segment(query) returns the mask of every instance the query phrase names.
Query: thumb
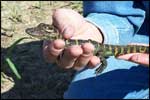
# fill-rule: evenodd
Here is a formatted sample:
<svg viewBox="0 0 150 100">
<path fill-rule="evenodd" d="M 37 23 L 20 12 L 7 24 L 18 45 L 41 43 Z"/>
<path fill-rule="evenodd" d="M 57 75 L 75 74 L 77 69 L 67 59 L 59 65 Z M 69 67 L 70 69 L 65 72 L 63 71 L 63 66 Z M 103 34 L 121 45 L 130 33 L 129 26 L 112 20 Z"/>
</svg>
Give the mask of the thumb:
<svg viewBox="0 0 150 100">
<path fill-rule="evenodd" d="M 75 25 L 73 21 L 75 19 L 73 19 L 67 15 L 71 15 L 73 14 L 69 14 L 68 10 L 64 9 L 54 9 L 53 12 L 52 19 L 52 23 L 55 28 L 56 29 L 57 29 L 60 34 L 66 39 L 68 39 L 72 37 L 75 30 Z"/>
<path fill-rule="evenodd" d="M 78 31 L 78 29 L 82 27 L 84 22 L 85 22 L 84 18 L 80 14 L 75 11 L 74 10 L 61 8 L 62 9 L 55 9 L 53 12 L 52 18 L 53 22 L 53 24 L 58 30 L 61 35 L 62 33 L 62 36 L 66 39 L 67 39 L 71 38 L 76 31 Z"/>
<path fill-rule="evenodd" d="M 62 31 L 63 32 L 60 32 L 65 39 L 70 39 L 73 35 L 75 31 L 75 29 L 72 25 L 68 25 L 65 27 L 64 28 Z"/>
</svg>

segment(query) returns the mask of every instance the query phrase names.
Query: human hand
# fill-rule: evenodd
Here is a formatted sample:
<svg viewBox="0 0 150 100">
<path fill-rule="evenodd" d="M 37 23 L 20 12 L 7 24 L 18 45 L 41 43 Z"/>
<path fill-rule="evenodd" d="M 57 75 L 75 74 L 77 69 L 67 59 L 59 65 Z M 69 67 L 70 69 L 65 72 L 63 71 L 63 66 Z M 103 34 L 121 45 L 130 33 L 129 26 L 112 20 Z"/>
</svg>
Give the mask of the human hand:
<svg viewBox="0 0 150 100">
<path fill-rule="evenodd" d="M 131 53 L 129 54 L 121 55 L 117 57 L 117 58 L 130 61 L 133 62 L 144 65 L 149 66 L 149 54 L 143 53 Z M 149 45 L 142 44 L 143 45 L 147 46 Z M 137 45 L 142 45 L 140 44 L 136 44 Z M 131 44 L 135 44 L 135 43 L 133 43 Z"/>
<path fill-rule="evenodd" d="M 47 61 L 51 63 L 56 62 L 57 57 L 62 53 L 62 51 L 64 52 L 63 55 L 59 61 L 57 61 L 57 64 L 62 67 L 67 69 L 69 68 L 73 68 L 77 70 L 79 70 L 85 67 L 86 65 L 92 67 L 92 68 L 98 64 L 99 62 L 100 64 L 100 59 L 97 57 L 93 55 L 94 47 L 92 44 L 88 43 L 86 43 L 80 46 L 78 45 L 74 45 L 64 49 L 65 45 L 65 43 L 63 40 L 59 39 L 58 39 L 51 42 L 49 41 L 45 41 L 43 45 L 43 54 Z M 66 39 L 80 39 L 85 40 L 89 39 L 102 43 L 102 35 L 98 29 L 92 24 L 86 21 L 85 20 L 81 15 L 74 11 L 69 9 L 58 9 L 53 12 L 53 17 L 52 15 L 53 20 L 53 24 L 58 30 L 61 35 Z"/>
</svg>

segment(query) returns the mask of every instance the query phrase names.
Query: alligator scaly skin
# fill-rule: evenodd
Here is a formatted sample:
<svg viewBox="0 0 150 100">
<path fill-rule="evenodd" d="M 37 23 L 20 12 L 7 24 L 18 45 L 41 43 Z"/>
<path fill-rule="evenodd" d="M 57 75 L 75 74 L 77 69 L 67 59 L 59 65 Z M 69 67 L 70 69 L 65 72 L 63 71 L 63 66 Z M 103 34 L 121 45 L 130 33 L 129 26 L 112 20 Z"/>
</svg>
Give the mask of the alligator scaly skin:
<svg viewBox="0 0 150 100">
<path fill-rule="evenodd" d="M 26 33 L 34 37 L 45 40 L 50 40 L 52 41 L 56 39 L 63 39 L 65 42 L 66 43 L 65 47 L 67 47 L 73 45 L 81 45 L 83 43 L 89 42 L 93 44 L 95 46 L 94 55 L 98 56 L 98 58 L 99 56 L 101 60 L 101 64 L 95 71 L 95 73 L 96 75 L 100 73 L 105 69 L 107 65 L 106 58 L 110 56 L 114 56 L 116 57 L 123 54 L 136 53 L 149 53 L 149 46 L 135 45 L 118 45 L 102 44 L 97 42 L 89 39 L 87 40 L 65 40 L 61 37 L 55 29 L 53 25 L 42 23 L 39 24 L 39 25 L 35 27 L 29 28 L 26 29 Z"/>
</svg>

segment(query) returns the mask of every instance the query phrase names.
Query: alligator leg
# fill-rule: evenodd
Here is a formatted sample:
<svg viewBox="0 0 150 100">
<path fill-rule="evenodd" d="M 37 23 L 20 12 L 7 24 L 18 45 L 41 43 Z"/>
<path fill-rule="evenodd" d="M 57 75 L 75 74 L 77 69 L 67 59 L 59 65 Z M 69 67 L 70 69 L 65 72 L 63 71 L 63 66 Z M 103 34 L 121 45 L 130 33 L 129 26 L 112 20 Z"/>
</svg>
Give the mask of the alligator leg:
<svg viewBox="0 0 150 100">
<path fill-rule="evenodd" d="M 107 66 L 107 62 L 105 58 L 101 56 L 99 56 L 101 61 L 101 63 L 97 69 L 95 71 L 96 76 L 103 71 L 106 67 Z"/>
</svg>

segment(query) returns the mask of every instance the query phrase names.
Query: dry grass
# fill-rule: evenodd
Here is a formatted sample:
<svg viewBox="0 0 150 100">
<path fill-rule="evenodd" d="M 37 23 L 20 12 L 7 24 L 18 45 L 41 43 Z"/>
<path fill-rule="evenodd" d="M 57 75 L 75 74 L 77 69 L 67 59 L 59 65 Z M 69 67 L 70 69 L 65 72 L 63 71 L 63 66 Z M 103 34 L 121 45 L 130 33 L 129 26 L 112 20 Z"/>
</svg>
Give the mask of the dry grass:
<svg viewBox="0 0 150 100">
<path fill-rule="evenodd" d="M 42 41 L 36 40 L 37 39 L 29 40 L 25 40 L 19 44 L 17 46 L 13 52 L 12 57 L 13 61 L 16 65 L 18 70 L 22 77 L 21 81 L 16 79 L 7 65 L 5 64 L 4 59 L 6 52 L 12 43 L 18 39 L 23 37 L 28 36 L 24 31 L 25 29 L 43 22 L 50 24 L 52 22 L 51 17 L 52 13 L 52 9 L 61 8 L 71 8 L 81 13 L 82 13 L 82 2 L 80 1 L 2 1 L 1 8 L 1 52 L 2 50 L 1 57 L 1 69 L 7 78 L 5 76 L 6 81 L 1 81 L 2 86 L 1 87 L 5 92 L 1 93 L 2 98 L 5 99 L 11 99 L 9 98 L 18 99 L 25 99 L 30 98 L 34 99 L 47 98 L 47 99 L 62 98 L 64 92 L 67 88 L 74 74 L 74 71 L 67 71 L 59 68 L 55 65 L 51 65 L 46 63 L 43 58 L 42 56 L 41 49 Z M 4 85 L 8 82 L 13 84 L 9 90 L 7 86 L 6 86 Z M 5 91 L 6 87 L 7 87 L 7 91 Z"/>
</svg>

